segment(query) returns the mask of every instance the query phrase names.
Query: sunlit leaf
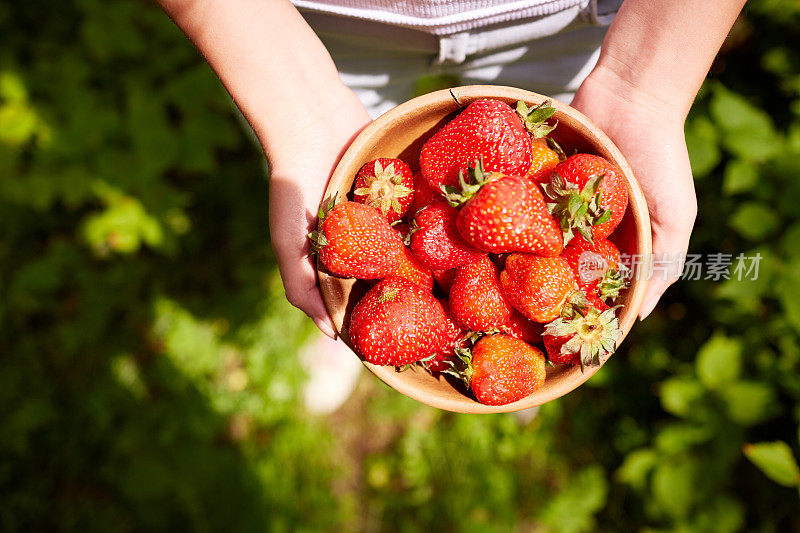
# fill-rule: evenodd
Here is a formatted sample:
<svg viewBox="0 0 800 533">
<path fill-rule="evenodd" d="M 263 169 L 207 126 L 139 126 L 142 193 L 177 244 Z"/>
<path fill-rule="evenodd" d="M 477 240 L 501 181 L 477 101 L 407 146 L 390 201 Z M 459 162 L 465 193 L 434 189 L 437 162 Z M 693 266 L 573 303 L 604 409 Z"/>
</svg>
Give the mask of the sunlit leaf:
<svg viewBox="0 0 800 533">
<path fill-rule="evenodd" d="M 640 492 L 645 488 L 647 481 L 647 477 L 657 463 L 658 457 L 655 451 L 649 448 L 643 448 L 626 454 L 625 460 L 616 472 L 616 476 L 619 481 L 628 484 Z"/>
<path fill-rule="evenodd" d="M 744 426 L 750 426 L 767 420 L 776 414 L 776 397 L 774 388 L 765 383 L 753 381 L 740 381 L 726 386 L 718 392 L 725 402 L 727 413 L 731 420 Z"/>
<path fill-rule="evenodd" d="M 741 205 L 730 217 L 730 224 L 736 231 L 749 240 L 758 241 L 763 239 L 776 230 L 779 226 L 780 218 L 776 215 L 775 210 L 766 204 L 758 202 L 749 202 Z"/>
<path fill-rule="evenodd" d="M 790 447 L 782 441 L 748 444 L 743 449 L 745 454 L 765 475 L 778 484 L 789 487 L 800 485 L 800 469 Z"/>
<path fill-rule="evenodd" d="M 662 510 L 668 515 L 675 518 L 681 518 L 686 516 L 695 501 L 694 494 L 697 471 L 696 464 L 689 459 L 682 460 L 663 461 L 656 467 L 653 477 L 653 495 Z"/>
<path fill-rule="evenodd" d="M 707 117 L 703 116 L 691 119 L 686 123 L 685 133 L 687 146 L 690 157 L 691 167 L 695 178 L 700 178 L 704 176 L 714 169 L 721 159 L 721 154 L 718 143 L 718 137 L 717 130 Z"/>
<path fill-rule="evenodd" d="M 705 389 L 701 383 L 695 379 L 689 378 L 674 377 L 666 380 L 661 385 L 660 394 L 662 407 L 667 411 L 678 416 L 686 416 L 690 414 L 693 406 L 702 399 L 705 393 Z"/>
<path fill-rule="evenodd" d="M 708 387 L 714 389 L 734 381 L 740 376 L 742 363 L 742 344 L 739 339 L 727 337 L 720 333 L 716 333 L 699 350 L 696 361 L 696 368 L 699 379 Z"/>
</svg>

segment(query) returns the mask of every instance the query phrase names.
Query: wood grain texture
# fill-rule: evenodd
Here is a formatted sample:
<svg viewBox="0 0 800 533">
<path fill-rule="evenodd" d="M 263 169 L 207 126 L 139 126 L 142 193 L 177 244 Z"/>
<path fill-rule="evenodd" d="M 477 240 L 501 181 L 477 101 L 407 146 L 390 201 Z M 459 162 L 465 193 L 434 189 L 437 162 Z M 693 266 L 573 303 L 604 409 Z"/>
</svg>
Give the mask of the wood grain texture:
<svg viewBox="0 0 800 533">
<path fill-rule="evenodd" d="M 325 197 L 336 195 L 339 202 L 345 199 L 360 168 L 369 161 L 378 157 L 401 158 L 417 171 L 420 150 L 425 141 L 462 108 L 474 100 L 488 97 L 502 100 L 514 106 L 518 99 L 535 106 L 549 98 L 517 88 L 497 86 L 466 86 L 430 93 L 413 99 L 387 112 L 362 131 L 342 157 L 328 185 Z M 538 391 L 518 402 L 502 406 L 488 406 L 480 404 L 465 394 L 465 389 L 454 380 L 442 377 L 436 378 L 422 370 L 397 373 L 393 367 L 382 367 L 364 363 L 374 374 L 397 391 L 431 406 L 460 413 L 494 413 L 515 411 L 543 404 L 570 392 L 588 380 L 600 367 L 588 368 L 582 373 L 578 366 L 563 365 L 548 369 L 546 382 Z M 610 139 L 584 115 L 565 104 L 552 100 L 558 125 L 555 137 L 563 146 L 605 157 L 621 169 L 627 181 L 629 196 L 629 204 L 624 219 L 611 238 L 623 253 L 642 254 L 649 258 L 652 251 L 650 222 L 645 198 L 628 163 Z M 318 268 L 320 286 L 328 310 L 344 341 L 349 344 L 347 317 L 368 286 L 365 282 L 337 278 Z M 631 285 L 621 296 L 622 309 L 619 318 L 623 334 L 617 344 L 621 343 L 635 322 L 647 285 L 646 276 L 635 275 Z M 647 265 L 641 264 L 634 267 L 641 272 Z"/>
</svg>

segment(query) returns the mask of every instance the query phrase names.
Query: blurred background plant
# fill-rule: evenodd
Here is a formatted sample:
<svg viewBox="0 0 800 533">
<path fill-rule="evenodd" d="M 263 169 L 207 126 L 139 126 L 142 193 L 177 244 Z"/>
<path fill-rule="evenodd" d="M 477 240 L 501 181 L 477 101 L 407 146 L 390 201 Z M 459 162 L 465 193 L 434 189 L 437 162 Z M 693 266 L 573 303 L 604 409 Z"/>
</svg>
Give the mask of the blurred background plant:
<svg viewBox="0 0 800 533">
<path fill-rule="evenodd" d="M 687 281 L 672 289 L 652 317 L 635 328 L 624 348 L 588 385 L 545 407 L 526 427 L 510 416 L 464 416 L 433 410 L 393 392 L 366 374 L 345 407 L 327 418 L 306 414 L 298 397 L 303 378 L 296 354 L 312 335 L 313 325 L 286 303 L 268 242 L 263 158 L 241 128 L 223 89 L 183 36 L 153 4 L 128 0 L 78 0 L 56 3 L 34 0 L 0 3 L 0 436 L 0 530 L 70 531 L 205 530 L 408 530 L 443 528 L 485 531 L 800 531 L 800 431 L 800 4 L 791 0 L 752 0 L 731 34 L 686 125 L 701 207 L 691 252 L 762 254 L 758 281 Z"/>
</svg>

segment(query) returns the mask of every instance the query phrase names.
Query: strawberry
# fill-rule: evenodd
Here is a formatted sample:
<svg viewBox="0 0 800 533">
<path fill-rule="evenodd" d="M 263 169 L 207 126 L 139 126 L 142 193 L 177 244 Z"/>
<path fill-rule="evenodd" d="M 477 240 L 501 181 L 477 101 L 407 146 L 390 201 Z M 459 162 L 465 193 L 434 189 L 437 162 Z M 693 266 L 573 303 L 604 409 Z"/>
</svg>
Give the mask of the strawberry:
<svg viewBox="0 0 800 533">
<path fill-rule="evenodd" d="M 431 269 L 422 264 L 414 255 L 409 248 L 404 246 L 400 255 L 397 259 L 393 273 L 395 275 L 412 281 L 426 288 L 430 291 L 433 289 L 434 279 Z"/>
<path fill-rule="evenodd" d="M 572 300 L 574 293 L 581 294 L 578 290 L 575 276 L 567 262 L 560 257 L 543 257 L 527 254 L 514 253 L 508 256 L 503 270 L 500 275 L 500 282 L 503 294 L 507 300 L 526 317 L 536 322 L 545 323 L 557 318 L 566 304 Z"/>
<path fill-rule="evenodd" d="M 530 168 L 525 175 L 526 178 L 535 183 L 541 183 L 549 178 L 551 173 L 561 160 L 557 151 L 551 148 L 544 139 L 534 139 L 532 143 L 532 163 Z"/>
<path fill-rule="evenodd" d="M 559 318 L 546 325 L 542 338 L 550 361 L 555 364 L 580 364 L 582 370 L 587 366 L 599 366 L 607 355 L 613 353 L 621 333 L 617 319 L 615 315 L 616 307 L 610 308 L 601 302 L 603 309 L 592 307 L 584 308 L 576 307 L 571 317 Z"/>
<path fill-rule="evenodd" d="M 429 372 L 442 372 L 452 367 L 451 361 L 455 358 L 455 350 L 462 347 L 467 332 L 463 329 L 450 317 L 448 312 L 447 323 L 447 331 L 446 335 L 449 340 L 442 349 L 435 353 L 431 359 L 423 360 L 422 364 Z M 445 310 L 448 311 L 449 305 L 447 300 L 439 300 Z"/>
<path fill-rule="evenodd" d="M 390 275 L 371 288 L 352 311 L 348 332 L 355 351 L 367 361 L 374 364 L 401 366 L 429 357 L 444 349 L 451 340 L 451 327 L 448 323 L 448 317 L 440 302 L 426 289 L 410 281 Z"/>
<path fill-rule="evenodd" d="M 511 336 L 520 339 L 531 345 L 540 344 L 542 340 L 543 325 L 539 323 L 530 320 L 524 316 L 519 312 L 515 310 L 510 319 L 499 329 Z"/>
<path fill-rule="evenodd" d="M 420 158 L 421 172 L 435 190 L 440 190 L 442 185 L 455 186 L 458 182 L 459 173 L 465 172 L 470 164 L 478 158 L 482 158 L 487 170 L 522 176 L 531 168 L 531 144 L 529 136 L 521 120 L 514 112 L 509 105 L 499 100 L 487 99 L 479 99 L 469 104 L 461 113 L 432 136 L 422 147 Z"/>
<path fill-rule="evenodd" d="M 414 185 L 411 171 L 407 164 L 398 159 L 380 158 L 366 163 L 357 174 L 354 187 L 354 201 L 365 204 L 380 210 L 389 223 L 401 218 L 412 204 L 414 197 Z"/>
<path fill-rule="evenodd" d="M 447 197 L 451 204 L 463 204 L 457 219 L 457 227 L 467 242 L 478 249 L 493 253 L 518 252 L 536 253 L 540 255 L 555 256 L 562 252 L 563 242 L 562 233 L 556 221 L 550 214 L 538 188 L 523 177 L 484 173 L 481 161 L 476 161 L 471 185 L 461 178 L 462 190 L 460 194 L 449 188 Z"/>
<path fill-rule="evenodd" d="M 456 221 L 459 211 L 444 201 L 437 201 L 417 212 L 414 217 L 410 248 L 420 262 L 430 268 L 439 270 L 455 268 L 476 260 L 485 255 L 485 253 L 475 249 L 462 238 L 457 228 Z"/>
<path fill-rule="evenodd" d="M 553 215 L 560 220 L 566 244 L 577 232 L 590 242 L 595 238 L 606 238 L 617 226 L 624 215 L 627 206 L 628 196 L 626 181 L 621 171 L 607 160 L 599 156 L 588 154 L 577 154 L 556 165 L 549 182 L 543 188 Z"/>
<path fill-rule="evenodd" d="M 435 202 L 443 200 L 443 190 L 432 188 L 428 182 L 420 172 L 413 174 L 414 194 L 414 199 L 409 212 L 412 216 L 422 208 Z"/>
<path fill-rule="evenodd" d="M 342 277 L 353 277 L 361 279 L 380 279 L 395 272 L 397 260 L 403 255 L 405 247 L 397 234 L 382 215 L 375 209 L 360 203 L 346 201 L 334 207 L 334 200 L 330 200 L 320 208 L 318 230 L 309 234 L 312 244 L 312 253 L 318 252 L 320 261 L 331 274 Z"/>
<path fill-rule="evenodd" d="M 444 292 L 449 293 L 455 278 L 458 269 L 454 269 L 442 270 L 433 270 L 432 272 L 435 280 L 438 285 L 442 288 Z"/>
<path fill-rule="evenodd" d="M 580 288 L 591 302 L 593 297 L 597 300 L 615 299 L 627 285 L 624 269 L 620 262 L 620 253 L 614 244 L 606 239 L 594 239 L 594 243 L 589 243 L 583 237 L 579 236 L 571 240 L 560 256 L 567 261 L 575 274 Z"/>
<path fill-rule="evenodd" d="M 509 321 L 514 310 L 502 294 L 498 278 L 498 268 L 485 256 L 480 260 L 470 263 L 459 268 L 449 294 L 450 310 L 453 317 L 458 323 L 473 331 L 482 331 L 501 326 Z"/>
<path fill-rule="evenodd" d="M 399 234 L 393 229 L 377 210 L 363 204 L 348 201 L 333 207 L 334 199 L 322 205 L 319 214 L 319 229 L 309 234 L 312 245 L 312 253 L 318 253 L 320 261 L 331 274 L 341 277 L 352 277 L 365 280 L 380 279 L 393 274 L 413 281 L 429 289 L 433 288 L 433 279 L 431 271 L 417 260 L 408 248 L 404 246 Z"/>
<path fill-rule="evenodd" d="M 458 360 L 452 373 L 461 377 L 468 386 L 478 401 L 487 405 L 503 405 L 515 402 L 528 396 L 540 388 L 545 380 L 545 357 L 541 351 L 514 337 L 502 333 L 481 338 L 471 350 L 457 349 Z"/>
<path fill-rule="evenodd" d="M 548 100 L 530 109 L 523 101 L 518 101 L 516 109 L 531 137 L 532 143 L 532 151 L 531 164 L 524 177 L 534 182 L 538 182 L 549 177 L 550 173 L 561 160 L 564 155 L 557 143 L 546 137 L 557 127 L 557 122 L 551 126 L 547 121 L 555 114 L 555 110 L 551 105 L 552 101 Z"/>
</svg>

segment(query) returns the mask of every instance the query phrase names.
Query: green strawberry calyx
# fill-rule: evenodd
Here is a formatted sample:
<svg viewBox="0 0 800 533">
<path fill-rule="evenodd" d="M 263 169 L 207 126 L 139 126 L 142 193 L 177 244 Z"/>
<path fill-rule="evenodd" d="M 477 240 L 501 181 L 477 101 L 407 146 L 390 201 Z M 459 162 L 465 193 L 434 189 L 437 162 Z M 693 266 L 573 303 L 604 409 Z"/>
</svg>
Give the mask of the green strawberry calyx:
<svg viewBox="0 0 800 533">
<path fill-rule="evenodd" d="M 454 186 L 448 185 L 441 185 L 445 198 L 451 206 L 458 207 L 466 203 L 479 192 L 482 187 L 500 175 L 500 174 L 485 171 L 482 158 L 475 160 L 474 166 L 468 166 L 467 178 L 462 170 L 459 173 L 459 185 Z"/>
<path fill-rule="evenodd" d="M 335 195 L 324 200 L 320 205 L 318 212 L 318 216 L 317 229 L 307 234 L 307 236 L 311 242 L 308 256 L 310 257 L 318 253 L 322 248 L 328 244 L 328 240 L 322 228 L 323 223 L 329 212 L 336 206 L 336 197 Z"/>
<path fill-rule="evenodd" d="M 398 200 L 414 193 L 412 189 L 402 184 L 403 177 L 395 171 L 395 167 L 393 162 L 384 167 L 377 159 L 374 163 L 373 175 L 364 176 L 364 186 L 353 190 L 354 194 L 365 197 L 364 203 L 380 210 L 385 217 L 391 209 L 398 214 L 403 210 Z"/>
<path fill-rule="evenodd" d="M 456 357 L 445 360 L 450 366 L 450 368 L 443 370 L 442 373 L 451 375 L 463 381 L 468 388 L 470 387 L 472 377 L 474 374 L 474 370 L 472 364 L 472 352 L 470 348 L 455 347 L 454 352 Z"/>
<path fill-rule="evenodd" d="M 554 115 L 556 110 L 552 106 L 552 100 L 547 100 L 533 107 L 529 107 L 526 103 L 521 100 L 517 102 L 516 111 L 522 120 L 527 130 L 533 138 L 543 138 L 550 134 L 558 125 L 557 121 L 551 125 L 546 122 Z"/>
<path fill-rule="evenodd" d="M 566 356 L 579 355 L 582 373 L 587 366 L 600 366 L 604 358 L 614 352 L 616 344 L 622 333 L 616 315 L 616 311 L 620 306 L 613 307 L 601 312 L 594 307 L 572 306 L 572 317 L 560 317 L 546 325 L 543 334 L 558 337 L 570 337 L 560 348 L 561 354 Z"/>
<path fill-rule="evenodd" d="M 547 205 L 551 214 L 558 220 L 564 236 L 564 247 L 574 237 L 576 232 L 583 236 L 588 242 L 593 243 L 593 227 L 602 224 L 611 218 L 612 211 L 601 207 L 602 193 L 598 191 L 605 175 L 593 175 L 580 190 L 577 185 L 568 182 L 556 172 L 552 172 L 550 181 L 543 188 L 543 192 L 548 200 Z"/>
<path fill-rule="evenodd" d="M 455 358 L 446 359 L 446 363 L 451 367 L 440 372 L 451 375 L 463 381 L 469 389 L 471 382 L 474 371 L 472 364 L 472 353 L 471 349 L 463 346 L 468 343 L 470 346 L 474 346 L 478 341 L 484 337 L 498 334 L 506 330 L 502 327 L 500 328 L 493 328 L 481 331 L 471 331 L 464 335 L 456 345 L 454 349 Z"/>
<path fill-rule="evenodd" d="M 607 270 L 597 284 L 600 298 L 606 301 L 610 300 L 613 301 L 618 297 L 621 292 L 629 286 L 628 274 L 628 270 L 624 265 L 620 265 L 616 268 L 611 268 Z"/>
</svg>

